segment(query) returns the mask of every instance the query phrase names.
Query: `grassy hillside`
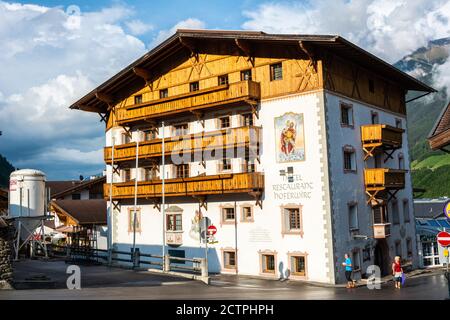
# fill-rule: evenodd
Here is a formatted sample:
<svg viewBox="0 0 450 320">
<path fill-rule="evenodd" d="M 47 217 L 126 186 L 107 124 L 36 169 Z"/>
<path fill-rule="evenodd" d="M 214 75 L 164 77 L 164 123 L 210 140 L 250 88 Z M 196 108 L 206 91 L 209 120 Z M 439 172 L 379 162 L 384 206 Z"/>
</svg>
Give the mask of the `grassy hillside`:
<svg viewBox="0 0 450 320">
<path fill-rule="evenodd" d="M 7 161 L 7 159 L 0 155 L 0 187 L 7 187 L 9 184 L 9 177 L 11 172 L 14 171 L 14 167 Z"/>
</svg>

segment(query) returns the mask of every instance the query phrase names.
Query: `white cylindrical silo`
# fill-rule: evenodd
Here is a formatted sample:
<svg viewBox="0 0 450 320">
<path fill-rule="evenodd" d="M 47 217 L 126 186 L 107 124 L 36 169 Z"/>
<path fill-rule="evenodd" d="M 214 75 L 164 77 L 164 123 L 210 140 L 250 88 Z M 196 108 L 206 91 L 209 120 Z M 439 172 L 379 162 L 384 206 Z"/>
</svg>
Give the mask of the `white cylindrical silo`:
<svg viewBox="0 0 450 320">
<path fill-rule="evenodd" d="M 46 177 L 44 173 L 38 170 L 30 169 L 25 169 L 12 172 L 10 176 L 9 210 L 9 217 L 33 217 L 45 215 L 45 183 Z"/>
</svg>

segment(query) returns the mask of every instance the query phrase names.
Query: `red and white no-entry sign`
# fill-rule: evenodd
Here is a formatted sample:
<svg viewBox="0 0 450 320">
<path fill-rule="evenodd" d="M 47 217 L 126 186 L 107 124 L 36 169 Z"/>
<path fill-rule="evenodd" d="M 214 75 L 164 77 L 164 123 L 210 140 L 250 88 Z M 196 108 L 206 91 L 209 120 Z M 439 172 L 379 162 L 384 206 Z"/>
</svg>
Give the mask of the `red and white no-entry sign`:
<svg viewBox="0 0 450 320">
<path fill-rule="evenodd" d="M 217 231 L 217 229 L 214 225 L 210 225 L 207 230 L 208 234 L 211 235 L 215 235 Z"/>
<path fill-rule="evenodd" d="M 441 246 L 445 247 L 450 246 L 450 233 L 446 232 L 439 232 L 437 235 L 437 241 Z"/>
</svg>

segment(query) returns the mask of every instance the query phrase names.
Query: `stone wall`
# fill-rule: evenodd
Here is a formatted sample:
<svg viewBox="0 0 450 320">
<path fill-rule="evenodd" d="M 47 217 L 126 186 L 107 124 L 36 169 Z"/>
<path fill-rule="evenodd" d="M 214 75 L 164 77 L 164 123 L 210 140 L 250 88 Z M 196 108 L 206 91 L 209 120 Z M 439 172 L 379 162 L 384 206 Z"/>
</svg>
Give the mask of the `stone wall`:
<svg viewBox="0 0 450 320">
<path fill-rule="evenodd" d="M 13 271 L 11 262 L 12 254 L 12 242 L 14 235 L 14 227 L 10 225 L 1 223 L 0 226 L 0 289 L 12 289 Z"/>
</svg>

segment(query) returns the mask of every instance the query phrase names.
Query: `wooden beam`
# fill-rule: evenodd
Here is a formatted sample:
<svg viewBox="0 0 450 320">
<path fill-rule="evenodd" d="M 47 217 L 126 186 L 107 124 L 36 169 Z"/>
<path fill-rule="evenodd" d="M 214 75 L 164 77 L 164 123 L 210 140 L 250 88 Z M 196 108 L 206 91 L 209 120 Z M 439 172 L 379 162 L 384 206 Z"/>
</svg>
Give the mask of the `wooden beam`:
<svg viewBox="0 0 450 320">
<path fill-rule="evenodd" d="M 103 102 L 109 104 L 107 105 L 112 105 L 114 104 L 114 100 L 113 97 L 107 94 L 97 91 L 95 94 L 96 98 Z"/>
<path fill-rule="evenodd" d="M 299 46 L 302 51 L 307 55 L 311 62 L 313 66 L 315 72 L 317 73 L 317 62 L 315 58 L 315 56 L 314 49 L 303 41 L 299 41 Z"/>
<path fill-rule="evenodd" d="M 235 42 L 236 46 L 247 56 L 248 60 L 248 62 L 249 60 L 254 68 L 255 66 L 255 57 L 253 56 L 251 48 L 248 42 L 244 40 L 235 38 Z"/>
<path fill-rule="evenodd" d="M 151 78 L 151 76 L 150 72 L 146 69 L 138 67 L 133 67 L 133 72 L 138 76 L 145 80 L 146 83 L 148 83 Z"/>
<path fill-rule="evenodd" d="M 191 40 L 191 39 L 180 37 L 179 40 L 182 45 L 190 51 L 191 55 L 195 57 L 198 62 L 198 55 L 194 41 Z"/>
</svg>

